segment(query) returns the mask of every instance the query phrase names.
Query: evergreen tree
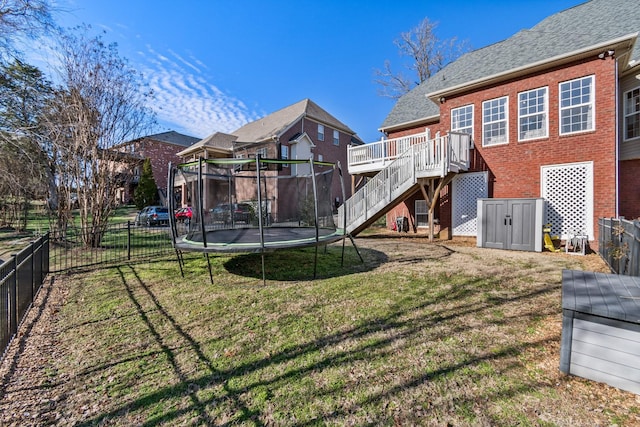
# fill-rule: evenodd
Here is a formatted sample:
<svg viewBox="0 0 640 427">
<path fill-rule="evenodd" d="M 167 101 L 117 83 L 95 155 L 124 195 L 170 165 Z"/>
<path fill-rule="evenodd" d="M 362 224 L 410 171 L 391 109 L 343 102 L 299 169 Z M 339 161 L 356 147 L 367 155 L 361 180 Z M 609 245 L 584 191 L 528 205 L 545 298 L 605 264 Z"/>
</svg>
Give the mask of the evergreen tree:
<svg viewBox="0 0 640 427">
<path fill-rule="evenodd" d="M 138 185 L 134 193 L 134 201 L 137 208 L 141 209 L 146 206 L 153 205 L 158 203 L 158 190 L 153 176 L 151 162 L 149 158 L 146 158 L 144 162 Z"/>
</svg>

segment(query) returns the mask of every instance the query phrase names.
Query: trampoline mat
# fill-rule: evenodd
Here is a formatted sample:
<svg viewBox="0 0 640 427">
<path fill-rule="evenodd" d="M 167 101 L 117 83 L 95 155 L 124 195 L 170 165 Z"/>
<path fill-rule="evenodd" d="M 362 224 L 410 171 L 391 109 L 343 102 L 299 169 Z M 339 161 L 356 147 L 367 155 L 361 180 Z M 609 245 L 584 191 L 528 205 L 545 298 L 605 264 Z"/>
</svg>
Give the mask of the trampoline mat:
<svg viewBox="0 0 640 427">
<path fill-rule="evenodd" d="M 206 248 L 203 242 L 202 233 L 194 233 L 176 238 L 176 248 L 185 251 L 214 252 L 258 252 L 262 251 L 260 228 L 236 228 L 232 229 L 211 230 L 206 232 Z M 264 249 L 269 250 L 322 245 L 330 243 L 343 239 L 345 235 L 342 229 L 333 229 L 319 228 L 316 240 L 316 229 L 312 227 L 269 227 L 263 229 Z"/>
</svg>

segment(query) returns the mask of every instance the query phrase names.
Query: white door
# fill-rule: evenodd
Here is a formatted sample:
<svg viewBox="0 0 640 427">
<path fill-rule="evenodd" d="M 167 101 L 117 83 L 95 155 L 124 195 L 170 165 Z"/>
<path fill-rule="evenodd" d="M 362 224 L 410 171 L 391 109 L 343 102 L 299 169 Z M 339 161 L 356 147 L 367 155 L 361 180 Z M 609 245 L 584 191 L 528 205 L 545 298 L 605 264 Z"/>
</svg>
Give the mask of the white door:
<svg viewBox="0 0 640 427">
<path fill-rule="evenodd" d="M 466 173 L 457 175 L 452 182 L 452 234 L 455 236 L 477 236 L 477 199 L 488 197 L 488 172 L 478 172 L 476 173 Z"/>
</svg>

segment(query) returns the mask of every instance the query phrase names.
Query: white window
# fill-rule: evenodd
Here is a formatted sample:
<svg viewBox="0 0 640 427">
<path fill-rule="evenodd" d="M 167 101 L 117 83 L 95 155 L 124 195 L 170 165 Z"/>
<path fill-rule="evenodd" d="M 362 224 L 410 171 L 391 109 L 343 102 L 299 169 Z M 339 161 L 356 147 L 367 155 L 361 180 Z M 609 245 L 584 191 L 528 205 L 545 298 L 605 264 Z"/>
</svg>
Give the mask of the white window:
<svg viewBox="0 0 640 427">
<path fill-rule="evenodd" d="M 339 131 L 337 130 L 333 130 L 333 145 L 339 146 Z"/>
<path fill-rule="evenodd" d="M 318 124 L 318 140 L 320 141 L 324 141 L 324 126 L 320 124 Z"/>
<path fill-rule="evenodd" d="M 324 160 L 323 161 L 323 156 L 322 154 L 318 154 L 318 160 L 319 162 L 323 162 Z"/>
<path fill-rule="evenodd" d="M 519 141 L 548 137 L 548 87 L 541 88 L 519 93 L 518 106 L 518 137 Z"/>
<path fill-rule="evenodd" d="M 419 227 L 427 227 L 429 224 L 429 217 L 428 208 L 426 200 L 415 200 L 415 211 L 416 225 Z"/>
<path fill-rule="evenodd" d="M 594 128 L 594 107 L 595 103 L 594 80 L 593 76 L 586 77 L 566 82 L 560 83 L 559 87 L 560 97 L 560 135 L 593 130 Z"/>
<path fill-rule="evenodd" d="M 503 97 L 483 102 L 483 146 L 489 146 L 508 143 L 508 97 Z"/>
<path fill-rule="evenodd" d="M 280 153 L 282 161 L 283 160 L 288 160 L 289 158 L 289 146 L 285 145 L 281 145 Z M 287 167 L 290 165 L 288 164 L 283 164 L 283 167 Z"/>
<path fill-rule="evenodd" d="M 627 140 L 640 137 L 640 88 L 637 88 L 624 94 L 624 139 Z"/>
<path fill-rule="evenodd" d="M 260 158 L 266 158 L 268 153 L 267 148 L 265 147 L 257 149 L 255 154 L 257 156 L 255 157 L 260 156 Z"/>
<path fill-rule="evenodd" d="M 457 108 L 451 110 L 451 132 L 460 132 L 467 133 L 473 136 L 473 111 L 474 113 L 473 105 L 469 105 Z"/>
</svg>

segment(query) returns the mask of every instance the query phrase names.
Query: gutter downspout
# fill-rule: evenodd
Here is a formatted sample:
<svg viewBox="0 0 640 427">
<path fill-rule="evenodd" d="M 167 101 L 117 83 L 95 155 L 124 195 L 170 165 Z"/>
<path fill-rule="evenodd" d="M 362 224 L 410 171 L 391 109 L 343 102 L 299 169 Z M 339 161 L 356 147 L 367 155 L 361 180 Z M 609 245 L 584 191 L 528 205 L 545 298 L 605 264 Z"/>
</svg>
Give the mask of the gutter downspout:
<svg viewBox="0 0 640 427">
<path fill-rule="evenodd" d="M 618 58 L 614 57 L 615 65 L 615 110 L 615 174 L 615 217 L 619 218 L 619 194 L 620 190 L 619 185 L 619 172 L 620 167 L 619 150 L 620 144 L 619 127 L 620 123 L 619 110 L 619 89 L 618 66 Z"/>
</svg>

